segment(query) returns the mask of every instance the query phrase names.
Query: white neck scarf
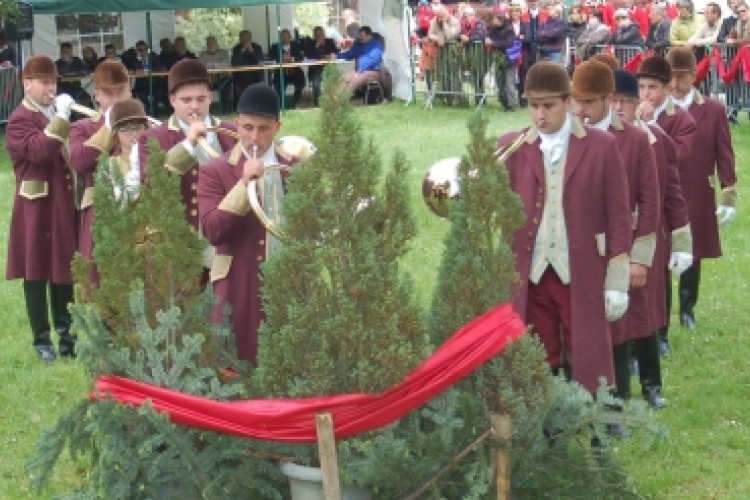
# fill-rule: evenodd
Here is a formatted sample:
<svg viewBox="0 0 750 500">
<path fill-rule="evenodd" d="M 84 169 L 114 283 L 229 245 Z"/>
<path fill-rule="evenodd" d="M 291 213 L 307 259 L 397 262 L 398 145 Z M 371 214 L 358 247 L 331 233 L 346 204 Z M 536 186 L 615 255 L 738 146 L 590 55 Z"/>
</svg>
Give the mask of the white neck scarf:
<svg viewBox="0 0 750 500">
<path fill-rule="evenodd" d="M 673 96 L 673 99 L 676 105 L 687 111 L 694 100 L 695 94 L 695 89 L 691 88 L 689 92 L 681 99 Z"/>
<path fill-rule="evenodd" d="M 672 96 L 667 96 L 665 100 L 657 107 L 656 107 L 654 111 L 653 118 L 649 123 L 650 124 L 656 123 L 660 114 L 667 108 L 667 106 L 672 98 L 670 97 Z"/>
<path fill-rule="evenodd" d="M 257 186 L 261 203 L 266 214 L 271 221 L 278 225 L 282 221 L 281 212 L 281 205 L 284 194 L 281 173 L 277 170 L 264 172 L 262 179 L 258 181 Z M 265 153 L 260 158 L 264 167 L 280 164 L 272 144 Z M 274 251 L 280 246 L 280 242 L 268 230 L 266 233 L 266 250 L 268 255 Z M 242 151 L 247 159 L 252 159 L 253 157 L 246 149 L 243 144 Z"/>
<path fill-rule="evenodd" d="M 611 124 L 612 115 L 611 109 L 600 122 L 592 124 L 588 124 L 595 128 L 603 131 L 607 131 Z"/>
<path fill-rule="evenodd" d="M 565 150 L 572 125 L 572 120 L 569 114 L 567 115 L 564 123 L 558 131 L 550 134 L 539 132 L 540 139 L 541 141 L 540 148 L 546 160 L 551 163 L 555 163 L 560 160 Z"/>
</svg>

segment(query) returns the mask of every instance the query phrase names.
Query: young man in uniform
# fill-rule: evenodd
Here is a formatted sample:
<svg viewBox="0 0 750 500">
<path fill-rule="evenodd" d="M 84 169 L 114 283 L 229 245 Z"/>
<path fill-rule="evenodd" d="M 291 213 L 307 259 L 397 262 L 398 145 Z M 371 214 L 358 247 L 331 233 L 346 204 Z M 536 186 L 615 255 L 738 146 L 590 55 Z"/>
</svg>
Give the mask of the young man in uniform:
<svg viewBox="0 0 750 500">
<path fill-rule="evenodd" d="M 736 185 L 735 160 L 726 112 L 723 104 L 715 99 L 701 95 L 693 86 L 696 70 L 696 60 L 692 51 L 686 48 L 677 47 L 670 50 L 667 57 L 672 69 L 671 93 L 675 104 L 690 113 L 696 123 L 697 129 L 694 140 L 700 147 L 695 147 L 680 169 L 680 179 L 683 193 L 689 207 L 690 223 L 693 233 L 693 265 L 680 275 L 679 286 L 679 311 L 681 325 L 693 330 L 695 326 L 694 308 L 698 300 L 702 259 L 721 257 L 721 248 L 717 216 L 721 217 L 720 224 L 731 222 L 735 218 Z M 717 175 L 721 189 L 721 200 L 717 211 L 714 181 Z"/>
<path fill-rule="evenodd" d="M 76 218 L 72 175 L 68 168 L 64 150 L 70 126 L 69 120 L 73 99 L 67 94 L 56 95 L 58 74 L 54 62 L 46 56 L 34 56 L 28 60 L 23 69 L 24 101 L 12 112 L 7 125 L 6 146 L 12 162 L 16 183 L 10 231 L 6 273 L 6 280 L 23 279 L 23 290 L 32 336 L 33 347 L 44 362 L 55 361 L 57 354 L 52 343 L 47 295 L 49 289 L 53 325 L 59 336 L 59 355 L 65 357 L 74 357 L 76 338 L 70 333 L 71 319 L 67 306 L 73 302 L 73 283 L 71 273 L 71 263 L 76 247 Z"/>
<path fill-rule="evenodd" d="M 677 168 L 680 172 L 685 168 L 695 142 L 696 132 L 696 124 L 690 114 L 675 104 L 668 91 L 668 87 L 672 78 L 670 65 L 667 60 L 659 56 L 652 56 L 645 59 L 637 70 L 636 75 L 638 79 L 640 101 L 635 116 L 649 124 L 657 124 L 670 138 L 674 144 Z M 667 325 L 659 330 L 661 355 L 668 355 L 669 351 L 668 336 L 668 320 Z M 671 279 L 666 279 L 666 297 L 667 321 L 671 307 Z"/>
<path fill-rule="evenodd" d="M 650 146 L 653 151 L 657 168 L 659 185 L 660 217 L 653 263 L 645 285 L 647 295 L 657 300 L 649 300 L 650 335 L 633 340 L 635 362 L 640 379 L 642 395 L 653 409 L 660 409 L 666 405 L 662 394 L 662 381 L 660 365 L 658 330 L 667 324 L 666 302 L 659 299 L 664 292 L 669 273 L 668 268 L 673 268 L 682 273 L 691 263 L 692 243 L 687 204 L 683 198 L 677 168 L 674 144 L 658 125 L 649 125 L 635 117 L 639 102 L 639 90 L 637 78 L 627 70 L 615 69 L 615 93 L 611 101 L 611 108 L 623 121 L 634 124 L 648 134 Z M 629 373 L 622 375 L 629 378 Z"/>
<path fill-rule="evenodd" d="M 614 72 L 605 63 L 593 60 L 581 64 L 574 73 L 572 81 L 572 96 L 575 102 L 575 115 L 594 128 L 611 133 L 615 138 L 627 174 L 630 212 L 632 216 L 633 242 L 630 252 L 629 306 L 624 316 L 611 324 L 616 387 L 618 396 L 624 399 L 630 398 L 629 381 L 629 340 L 648 336 L 652 333 L 649 315 L 649 297 L 645 286 L 649 278 L 656 244 L 656 233 L 659 221 L 658 177 L 653 152 L 650 148 L 647 133 L 624 121 L 609 109 L 615 88 Z"/>
<path fill-rule="evenodd" d="M 515 308 L 542 340 L 553 372 L 563 371 L 592 393 L 596 392 L 601 376 L 612 384 L 614 376 L 608 321 L 618 320 L 627 310 L 631 239 L 631 228 L 626 175 L 614 138 L 610 134 L 583 125 L 569 114 L 571 86 L 567 71 L 557 63 L 543 61 L 536 64 L 529 70 L 523 87 L 534 125 L 524 131 L 503 135 L 498 142 L 504 148 L 523 135 L 519 147 L 506 161 L 511 187 L 522 199 L 526 223 L 514 234 L 513 245 L 521 286 L 515 300 Z"/>
</svg>

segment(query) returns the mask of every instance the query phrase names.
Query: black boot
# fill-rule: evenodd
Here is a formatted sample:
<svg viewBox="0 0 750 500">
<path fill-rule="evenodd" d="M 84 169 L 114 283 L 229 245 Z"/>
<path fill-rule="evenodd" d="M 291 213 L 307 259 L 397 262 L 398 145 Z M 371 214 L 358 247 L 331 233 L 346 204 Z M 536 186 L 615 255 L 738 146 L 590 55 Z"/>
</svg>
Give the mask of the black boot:
<svg viewBox="0 0 750 500">
<path fill-rule="evenodd" d="M 613 347 L 613 352 L 615 379 L 615 395 L 621 399 L 625 400 L 630 398 L 630 350 L 629 343 L 627 341 Z"/>
<path fill-rule="evenodd" d="M 695 330 L 695 325 L 694 308 L 697 302 L 700 280 L 700 261 L 697 261 L 680 275 L 679 286 L 680 314 L 680 325 L 691 330 Z"/>
<path fill-rule="evenodd" d="M 76 357 L 75 347 L 77 342 L 77 337 L 70 332 L 72 321 L 69 310 L 69 306 L 73 303 L 73 285 L 59 284 L 52 283 L 50 287 L 50 300 L 52 307 L 52 318 L 55 329 L 59 336 L 58 350 L 61 357 Z"/>
<path fill-rule="evenodd" d="M 634 341 L 628 341 L 630 362 L 630 376 L 639 376 L 639 368 L 638 359 L 635 347 Z"/>
<path fill-rule="evenodd" d="M 24 280 L 23 285 L 27 314 L 32 332 L 32 345 L 42 361 L 48 363 L 53 362 L 56 358 L 56 354 L 50 336 L 50 327 L 48 319 L 47 288 L 47 281 L 32 281 Z"/>
<path fill-rule="evenodd" d="M 665 402 L 661 396 L 662 380 L 660 366 L 659 343 L 659 337 L 656 332 L 650 336 L 635 340 L 637 354 L 639 359 L 640 375 L 640 379 L 643 396 L 652 408 L 659 409 L 663 407 Z"/>
<path fill-rule="evenodd" d="M 663 327 L 658 329 L 659 347 L 659 353 L 661 357 L 667 357 L 670 353 L 670 348 L 668 338 L 669 324 L 671 312 L 672 294 L 672 283 L 671 274 L 667 271 L 666 282 L 666 306 L 667 324 Z"/>
</svg>

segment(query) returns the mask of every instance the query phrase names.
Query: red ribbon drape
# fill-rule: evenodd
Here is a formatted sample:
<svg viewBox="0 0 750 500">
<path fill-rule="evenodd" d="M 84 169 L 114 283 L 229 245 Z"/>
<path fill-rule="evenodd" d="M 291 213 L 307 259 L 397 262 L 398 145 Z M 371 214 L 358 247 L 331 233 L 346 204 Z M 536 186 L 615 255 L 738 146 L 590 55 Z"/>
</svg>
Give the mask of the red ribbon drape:
<svg viewBox="0 0 750 500">
<path fill-rule="evenodd" d="M 726 84 L 731 84 L 737 78 L 740 67 L 742 67 L 744 79 L 746 83 L 750 83 L 750 55 L 747 45 L 742 45 L 738 50 L 735 56 L 727 69 L 725 67 L 721 51 L 715 46 L 712 56 L 716 65 L 718 77 Z"/>
<path fill-rule="evenodd" d="M 706 56 L 697 64 L 696 69 L 696 73 L 693 85 L 697 87 L 705 80 L 708 74 L 710 67 L 711 56 Z"/>
<path fill-rule="evenodd" d="M 337 438 L 344 438 L 385 426 L 397 420 L 468 375 L 525 333 L 525 325 L 510 304 L 502 304 L 462 327 L 423 363 L 398 384 L 378 395 L 364 394 L 349 394 L 298 399 L 276 399 L 221 402 L 189 395 L 116 376 L 101 376 L 95 383 L 94 399 L 103 399 L 109 396 L 124 404 L 139 406 L 149 401 L 156 410 L 168 413 L 172 422 L 202 429 L 251 438 L 289 442 L 316 442 L 315 414 L 330 411 L 333 415 L 334 430 Z"/>
<path fill-rule="evenodd" d="M 628 61 L 627 63 L 623 64 L 623 69 L 627 70 L 628 72 L 635 73 L 643 60 L 644 56 L 642 52 L 639 52 Z"/>
</svg>

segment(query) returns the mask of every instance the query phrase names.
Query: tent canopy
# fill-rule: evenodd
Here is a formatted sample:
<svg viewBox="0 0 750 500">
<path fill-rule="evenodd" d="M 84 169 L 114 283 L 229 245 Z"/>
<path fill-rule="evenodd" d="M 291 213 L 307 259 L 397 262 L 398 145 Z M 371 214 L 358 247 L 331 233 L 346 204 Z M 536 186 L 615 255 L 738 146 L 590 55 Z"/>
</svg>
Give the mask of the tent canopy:
<svg viewBox="0 0 750 500">
<path fill-rule="evenodd" d="M 218 1 L 214 0 L 28 0 L 33 6 L 35 14 L 95 13 L 102 12 L 122 12 L 189 9 L 198 8 L 239 7 L 248 6 L 284 4 L 294 4 L 311 2 L 317 0 L 222 0 Z"/>
</svg>

